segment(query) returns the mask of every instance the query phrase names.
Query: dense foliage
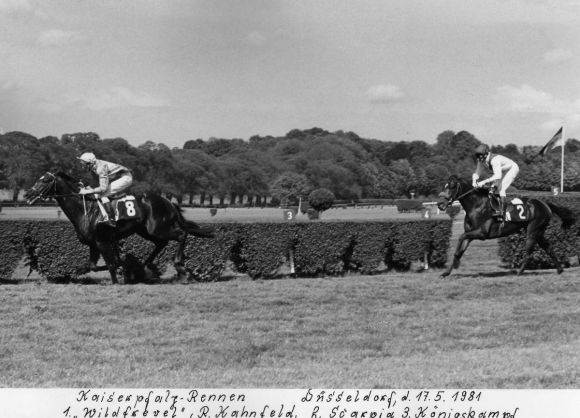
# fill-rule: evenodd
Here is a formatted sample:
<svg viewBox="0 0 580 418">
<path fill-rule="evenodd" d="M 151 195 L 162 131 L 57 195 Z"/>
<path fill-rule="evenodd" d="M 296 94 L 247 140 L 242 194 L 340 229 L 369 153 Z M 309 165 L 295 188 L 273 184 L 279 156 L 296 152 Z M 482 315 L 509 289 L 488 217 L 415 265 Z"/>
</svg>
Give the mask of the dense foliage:
<svg viewBox="0 0 580 418">
<path fill-rule="evenodd" d="M 92 151 L 100 158 L 121 163 L 133 170 L 135 191 L 151 189 L 173 196 L 184 203 L 192 203 L 195 195 L 201 204 L 231 204 L 262 205 L 274 196 L 274 203 L 297 204 L 301 198 L 303 202 L 312 190 L 323 188 L 330 190 L 338 200 L 356 201 L 372 198 L 386 199 L 435 196 L 450 174 L 468 177 L 473 170 L 472 149 L 481 142 L 469 132 L 443 131 L 432 145 L 424 141 L 396 142 L 362 138 L 352 132 L 331 132 L 318 128 L 302 130 L 295 129 L 280 137 L 254 135 L 247 140 L 214 138 L 189 140 L 181 147 L 171 149 L 162 143 L 148 141 L 136 147 L 121 138 L 101 139 L 97 133 L 77 133 L 38 138 L 23 132 L 10 132 L 0 136 L 0 188 L 12 190 L 15 200 L 21 190 L 29 187 L 43 171 L 61 170 L 90 182 L 88 173 L 81 173 L 76 159 L 82 152 Z M 560 184 L 560 152 L 554 151 L 545 156 L 535 158 L 540 147 L 527 146 L 520 149 L 512 144 L 492 147 L 492 151 L 504 154 L 516 160 L 521 169 L 514 187 L 527 190 L 547 190 Z M 566 145 L 565 190 L 580 190 L 580 142 L 572 138 Z"/>
<path fill-rule="evenodd" d="M 254 278 L 272 278 L 293 274 L 304 277 L 314 277 L 324 275 L 339 275 L 349 272 L 368 274 L 393 269 L 404 271 L 409 269 L 414 262 L 425 262 L 425 256 L 432 267 L 443 267 L 446 262 L 451 234 L 451 220 L 431 220 L 399 221 L 334 222 L 277 222 L 212 224 L 216 229 L 216 239 L 189 238 L 185 250 L 186 267 L 195 279 L 201 281 L 218 280 L 226 275 L 229 268 Z M 25 260 L 46 279 L 53 281 L 69 280 L 79 278 L 78 269 L 88 262 L 88 247 L 79 244 L 72 225 L 66 221 L 0 221 L 0 253 L 5 261 L 0 272 L 4 278 L 9 278 L 20 261 Z M 152 244 L 134 235 L 120 244 L 121 252 L 142 259 L 154 248 Z M 170 266 L 175 247 L 172 243 L 155 259 L 161 274 Z"/>
<path fill-rule="evenodd" d="M 329 190 L 324 188 L 320 188 L 312 191 L 308 197 L 308 203 L 315 211 L 322 212 L 331 208 L 335 200 L 334 194 Z"/>
<path fill-rule="evenodd" d="M 551 221 L 545 235 L 553 247 L 561 263 L 568 267 L 572 259 L 576 258 L 576 263 L 580 254 L 580 198 L 577 196 L 566 196 L 532 195 L 531 197 L 550 202 L 570 209 L 575 213 L 576 221 L 570 228 L 564 230 L 561 226 L 561 221 L 555 214 Z M 502 260 L 511 268 L 516 268 L 520 266 L 524 258 L 525 254 L 524 250 L 526 237 L 525 230 L 500 240 L 499 253 Z M 533 269 L 544 268 L 555 268 L 554 264 L 548 255 L 538 246 L 536 246 L 528 263 L 528 267 Z"/>
</svg>

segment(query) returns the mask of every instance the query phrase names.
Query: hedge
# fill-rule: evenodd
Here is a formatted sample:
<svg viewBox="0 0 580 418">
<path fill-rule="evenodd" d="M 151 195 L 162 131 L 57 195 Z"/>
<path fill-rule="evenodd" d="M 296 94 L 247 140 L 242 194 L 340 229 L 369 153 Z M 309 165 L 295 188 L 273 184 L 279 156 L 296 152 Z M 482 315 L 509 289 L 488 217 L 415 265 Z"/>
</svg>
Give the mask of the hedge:
<svg viewBox="0 0 580 418">
<path fill-rule="evenodd" d="M 400 199 L 396 201 L 396 205 L 399 212 L 405 212 L 420 211 L 424 209 L 424 207 L 422 203 L 422 201 L 415 199 Z"/>
<path fill-rule="evenodd" d="M 556 205 L 566 207 L 574 212 L 576 217 L 576 223 L 571 226 L 568 230 L 564 231 L 561 227 L 561 222 L 558 216 L 555 214 L 546 231 L 545 237 L 549 240 L 559 260 L 566 266 L 570 266 L 570 258 L 580 256 L 580 197 L 563 195 L 553 196 L 543 194 L 541 195 L 528 195 L 527 197 L 550 202 Z M 511 268 L 518 268 L 521 264 L 525 255 L 524 251 L 526 234 L 525 229 L 520 232 L 500 240 L 498 251 L 502 261 Z M 538 246 L 536 246 L 526 267 L 528 269 L 542 269 L 555 268 L 554 264 L 547 254 Z"/>
<path fill-rule="evenodd" d="M 451 219 L 436 220 L 339 222 L 335 221 L 314 222 L 212 223 L 216 230 L 216 239 L 203 239 L 189 236 L 185 250 L 185 266 L 195 279 L 201 281 L 220 280 L 229 265 L 253 278 L 272 278 L 289 274 L 289 265 L 293 261 L 294 275 L 302 277 L 312 277 L 328 275 L 340 275 L 351 272 L 370 274 L 386 269 L 409 270 L 413 263 L 427 256 L 431 267 L 445 267 L 451 234 Z M 79 277 L 78 269 L 87 265 L 89 253 L 88 246 L 80 244 L 72 225 L 66 220 L 14 221 L 0 221 L 0 253 L 5 261 L 0 268 L 2 278 L 10 278 L 19 261 L 25 256 L 42 277 L 52 281 L 72 280 Z M 132 236 L 120 243 L 121 252 L 132 254 L 142 261 L 154 249 L 153 244 L 137 236 Z M 154 261 L 162 273 L 171 265 L 176 243 L 171 243 Z"/>
</svg>

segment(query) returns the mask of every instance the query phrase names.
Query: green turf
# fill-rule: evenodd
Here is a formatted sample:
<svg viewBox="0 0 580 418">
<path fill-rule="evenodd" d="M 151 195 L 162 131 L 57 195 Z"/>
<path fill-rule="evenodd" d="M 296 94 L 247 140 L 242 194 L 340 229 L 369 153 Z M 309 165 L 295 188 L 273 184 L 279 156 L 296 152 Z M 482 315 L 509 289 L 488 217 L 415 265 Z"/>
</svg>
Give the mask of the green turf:
<svg viewBox="0 0 580 418">
<path fill-rule="evenodd" d="M 439 277 L 441 271 L 430 270 L 424 273 L 392 273 L 376 276 L 258 281 L 240 280 L 216 283 L 112 286 L 107 279 L 100 285 L 33 283 L 2 286 L 3 302 L 0 306 L 0 385 L 4 387 L 274 387 L 285 388 L 308 387 L 575 388 L 580 383 L 580 317 L 578 269 L 566 270 L 561 276 L 552 271 L 532 271 L 518 277 L 500 266 L 496 241 L 474 242 L 465 255 L 461 267 L 445 280 Z M 461 229 L 461 223 L 455 223 L 453 245 Z"/>
</svg>

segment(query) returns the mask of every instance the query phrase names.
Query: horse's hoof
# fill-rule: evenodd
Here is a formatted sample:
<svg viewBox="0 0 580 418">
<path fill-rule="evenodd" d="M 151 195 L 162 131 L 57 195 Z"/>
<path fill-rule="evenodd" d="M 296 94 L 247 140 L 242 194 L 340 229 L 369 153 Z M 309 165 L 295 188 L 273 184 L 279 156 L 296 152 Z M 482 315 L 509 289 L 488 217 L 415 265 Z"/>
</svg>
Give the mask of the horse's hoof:
<svg viewBox="0 0 580 418">
<path fill-rule="evenodd" d="M 88 273 L 94 271 L 96 267 L 94 266 L 85 266 L 81 267 L 77 267 L 76 270 L 76 274 L 79 275 L 83 275 Z"/>
<path fill-rule="evenodd" d="M 444 278 L 450 275 L 450 272 L 445 272 L 441 274 L 440 277 Z"/>
</svg>

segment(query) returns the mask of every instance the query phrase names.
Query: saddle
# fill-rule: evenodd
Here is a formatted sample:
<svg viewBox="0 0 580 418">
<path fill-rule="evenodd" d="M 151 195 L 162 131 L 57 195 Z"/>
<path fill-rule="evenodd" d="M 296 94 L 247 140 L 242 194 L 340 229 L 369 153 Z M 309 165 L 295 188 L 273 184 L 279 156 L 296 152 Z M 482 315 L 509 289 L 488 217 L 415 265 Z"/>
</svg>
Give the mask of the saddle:
<svg viewBox="0 0 580 418">
<path fill-rule="evenodd" d="M 506 200 L 505 217 L 504 222 L 525 222 L 529 220 L 530 214 L 529 208 L 527 204 L 526 205 L 527 199 L 525 198 L 521 199 L 521 198 L 514 197 L 512 198 L 507 198 Z M 500 196 L 497 194 L 490 191 L 489 195 L 489 203 L 492 210 L 496 212 L 499 211 L 500 205 Z"/>
<path fill-rule="evenodd" d="M 109 200 L 111 201 L 115 216 L 115 221 L 141 218 L 141 210 L 134 195 L 123 193 L 111 196 L 108 196 Z M 101 211 L 101 219 L 107 219 L 107 214 L 102 202 L 101 199 L 97 199 L 98 204 Z"/>
</svg>

